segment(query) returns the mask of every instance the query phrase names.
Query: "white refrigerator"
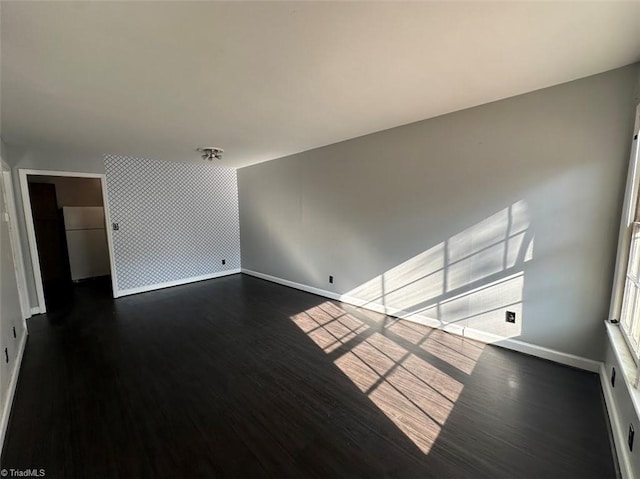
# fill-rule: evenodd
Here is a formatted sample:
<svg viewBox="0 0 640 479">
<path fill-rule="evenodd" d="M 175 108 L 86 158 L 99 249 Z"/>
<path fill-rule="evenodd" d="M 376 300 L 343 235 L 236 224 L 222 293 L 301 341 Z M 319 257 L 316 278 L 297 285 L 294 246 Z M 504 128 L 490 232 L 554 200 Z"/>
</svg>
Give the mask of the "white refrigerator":
<svg viewBox="0 0 640 479">
<path fill-rule="evenodd" d="M 110 265 L 103 207 L 63 207 L 63 212 L 68 252 L 72 280 L 76 281 L 89 278 L 110 275 Z"/>
</svg>

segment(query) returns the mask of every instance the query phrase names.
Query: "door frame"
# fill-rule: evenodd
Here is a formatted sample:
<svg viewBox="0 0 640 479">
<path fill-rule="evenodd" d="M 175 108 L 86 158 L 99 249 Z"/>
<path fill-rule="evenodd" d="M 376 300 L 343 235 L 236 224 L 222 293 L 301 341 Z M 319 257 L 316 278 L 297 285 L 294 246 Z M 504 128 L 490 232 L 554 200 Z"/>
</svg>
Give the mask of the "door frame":
<svg viewBox="0 0 640 479">
<path fill-rule="evenodd" d="M 27 177 L 30 175 L 87 178 L 95 178 L 100 179 L 102 192 L 106 232 L 110 262 L 112 286 L 112 294 L 115 299 L 117 296 L 117 286 L 112 231 L 110 223 L 110 212 L 108 200 L 106 180 L 106 174 L 101 174 L 58 171 L 41 170 L 33 169 L 18 169 L 19 178 L 22 198 L 22 203 L 24 214 L 31 260 L 35 282 L 39 313 L 46 313 L 46 307 L 40 263 L 38 253 L 33 216 L 28 186 L 28 181 Z"/>
<path fill-rule="evenodd" d="M 24 259 L 20 237 L 17 212 L 14 193 L 12 173 L 10 165 L 4 159 L 0 158 L 0 168 L 7 209 L 12 251 L 14 259 L 14 265 L 16 270 L 17 282 L 22 315 L 24 320 L 28 319 L 31 315 L 31 308 L 26 278 Z M 26 331 L 26 322 L 24 325 Z"/>
</svg>

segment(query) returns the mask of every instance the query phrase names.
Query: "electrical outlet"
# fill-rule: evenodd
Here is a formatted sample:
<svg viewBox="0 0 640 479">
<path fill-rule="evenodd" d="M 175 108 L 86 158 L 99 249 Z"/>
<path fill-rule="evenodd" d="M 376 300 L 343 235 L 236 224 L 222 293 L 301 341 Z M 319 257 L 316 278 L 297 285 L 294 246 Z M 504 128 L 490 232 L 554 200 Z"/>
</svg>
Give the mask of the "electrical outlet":
<svg viewBox="0 0 640 479">
<path fill-rule="evenodd" d="M 516 321 L 516 313 L 513 311 L 506 311 L 505 316 L 505 321 L 509 323 L 515 323 Z"/>
<path fill-rule="evenodd" d="M 333 276 L 329 276 L 329 283 L 333 284 Z"/>
<path fill-rule="evenodd" d="M 224 259 L 222 259 L 222 265 L 225 265 L 226 264 L 226 260 Z"/>
<path fill-rule="evenodd" d="M 611 379 L 611 383 L 612 387 L 615 387 L 616 372 L 615 367 L 612 368 Z"/>
<path fill-rule="evenodd" d="M 633 450 L 634 436 L 635 434 L 634 429 L 632 424 L 630 424 L 629 427 L 628 438 L 628 442 L 629 450 L 631 451 Z"/>
</svg>

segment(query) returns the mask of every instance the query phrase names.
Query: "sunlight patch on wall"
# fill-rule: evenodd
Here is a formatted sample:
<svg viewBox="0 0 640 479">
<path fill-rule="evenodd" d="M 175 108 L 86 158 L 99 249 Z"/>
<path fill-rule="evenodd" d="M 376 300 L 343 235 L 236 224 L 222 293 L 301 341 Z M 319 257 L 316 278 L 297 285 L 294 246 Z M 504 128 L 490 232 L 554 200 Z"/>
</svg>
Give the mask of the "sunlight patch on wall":
<svg viewBox="0 0 640 479">
<path fill-rule="evenodd" d="M 412 313 L 417 317 L 437 318 L 440 324 L 452 324 L 479 329 L 485 332 L 498 335 L 505 338 L 519 336 L 523 317 L 522 298 L 524 283 L 524 275 L 520 272 L 513 275 L 465 292 L 422 309 L 413 309 Z M 514 323 L 506 323 L 504 314 L 507 310 L 516 312 L 518 320 Z"/>
<path fill-rule="evenodd" d="M 365 306 L 382 308 L 387 313 L 433 325 L 454 324 L 462 328 L 473 328 L 505 338 L 520 336 L 523 319 L 524 264 L 533 259 L 533 233 L 530 226 L 530 215 L 525 201 L 519 201 L 502 210 L 348 292 L 343 296 L 363 302 Z M 515 311 L 518 319 L 515 324 L 505 322 L 505 310 Z"/>
</svg>

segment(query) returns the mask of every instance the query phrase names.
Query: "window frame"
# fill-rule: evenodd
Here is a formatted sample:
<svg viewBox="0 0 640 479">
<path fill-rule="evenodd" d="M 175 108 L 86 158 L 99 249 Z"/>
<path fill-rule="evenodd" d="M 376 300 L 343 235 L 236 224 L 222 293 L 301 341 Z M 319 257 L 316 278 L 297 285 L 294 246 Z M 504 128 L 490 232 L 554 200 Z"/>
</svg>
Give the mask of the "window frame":
<svg viewBox="0 0 640 479">
<path fill-rule="evenodd" d="M 629 252 L 629 258 L 625 276 L 625 281 L 623 289 L 619 324 L 624 339 L 637 366 L 640 364 L 640 340 L 634 339 L 633 334 L 634 328 L 638 328 L 640 321 L 640 274 L 637 273 L 634 275 L 630 272 L 632 264 L 636 264 L 635 270 L 640 273 L 640 248 L 634 249 L 634 241 L 640 241 L 640 222 L 633 222 L 631 226 L 631 238 Z M 626 322 L 624 316 L 626 309 L 626 301 L 631 298 L 628 298 L 630 286 L 636 290 L 632 301 L 634 303 L 631 307 L 631 316 L 628 326 L 624 326 Z"/>
<path fill-rule="evenodd" d="M 633 338 L 634 327 L 640 328 L 640 247 L 633 251 L 634 241 L 640 241 L 640 217 L 638 209 L 640 197 L 640 142 L 638 138 L 640 127 L 640 104 L 638 104 L 636 110 L 626 187 L 619 235 L 617 255 L 609 316 L 609 321 L 619 324 L 622 335 L 637 366 L 640 366 L 640 336 L 636 342 Z M 628 289 L 630 282 L 636 290 L 636 294 L 633 300 L 632 315 L 627 331 L 626 321 L 623 317 L 627 299 Z M 635 262 L 635 278 L 630 272 L 631 262 Z"/>
</svg>

